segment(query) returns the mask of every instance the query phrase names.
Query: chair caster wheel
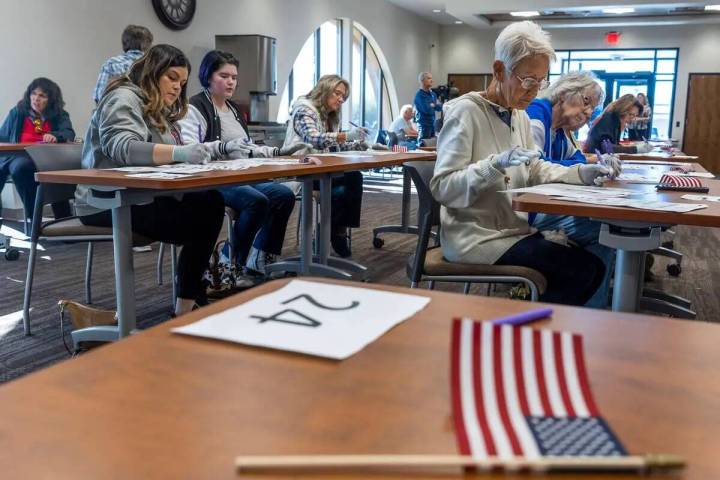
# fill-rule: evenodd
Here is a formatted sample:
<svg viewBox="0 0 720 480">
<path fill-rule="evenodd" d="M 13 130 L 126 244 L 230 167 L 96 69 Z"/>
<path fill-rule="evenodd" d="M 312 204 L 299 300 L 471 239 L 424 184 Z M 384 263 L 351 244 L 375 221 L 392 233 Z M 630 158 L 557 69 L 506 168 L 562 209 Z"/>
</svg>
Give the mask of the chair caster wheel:
<svg viewBox="0 0 720 480">
<path fill-rule="evenodd" d="M 681 274 L 682 270 L 681 266 L 677 264 L 669 264 L 666 268 L 669 275 L 674 276 L 672 277 L 677 277 Z"/>
<path fill-rule="evenodd" d="M 378 237 L 374 237 L 373 240 L 373 247 L 377 249 L 379 249 L 383 247 L 385 242 L 384 241 L 384 240 Z"/>
<path fill-rule="evenodd" d="M 14 261 L 19 259 L 20 255 L 20 253 L 18 249 L 14 248 L 7 248 L 7 249 L 4 255 L 6 260 L 10 261 Z"/>
</svg>

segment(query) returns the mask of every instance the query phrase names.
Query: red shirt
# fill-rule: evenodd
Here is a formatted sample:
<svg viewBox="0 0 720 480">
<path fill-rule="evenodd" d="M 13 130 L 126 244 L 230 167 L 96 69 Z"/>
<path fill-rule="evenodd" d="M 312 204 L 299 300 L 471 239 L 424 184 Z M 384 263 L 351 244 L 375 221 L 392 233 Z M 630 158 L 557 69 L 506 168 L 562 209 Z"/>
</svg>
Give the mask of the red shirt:
<svg viewBox="0 0 720 480">
<path fill-rule="evenodd" d="M 23 125 L 19 141 L 21 143 L 36 143 L 44 141 L 42 136 L 50 132 L 50 125 L 48 121 L 45 121 L 39 128 L 40 132 L 38 132 L 36 126 L 32 121 L 29 116 L 26 116 Z"/>
</svg>

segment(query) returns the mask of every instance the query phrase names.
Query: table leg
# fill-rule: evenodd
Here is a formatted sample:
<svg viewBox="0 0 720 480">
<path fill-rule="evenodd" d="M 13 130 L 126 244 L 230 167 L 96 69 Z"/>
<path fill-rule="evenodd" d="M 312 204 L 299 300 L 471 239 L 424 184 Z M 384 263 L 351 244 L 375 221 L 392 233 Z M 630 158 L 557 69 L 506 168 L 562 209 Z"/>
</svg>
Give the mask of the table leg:
<svg viewBox="0 0 720 480">
<path fill-rule="evenodd" d="M 303 182 L 301 198 L 301 214 L 302 220 L 300 246 L 301 253 L 300 266 L 300 273 L 303 275 L 309 275 L 313 256 L 312 249 L 313 223 L 313 181 L 310 179 L 305 179 Z"/>
<path fill-rule="evenodd" d="M 118 319 L 119 339 L 128 336 L 136 327 L 136 315 L 134 285 L 134 270 L 132 250 L 131 206 L 126 205 L 117 207 L 112 209 L 114 259 L 116 290 L 117 313 Z"/>
<path fill-rule="evenodd" d="M 331 224 L 332 180 L 331 175 L 327 174 L 321 177 L 320 182 L 320 230 L 318 233 L 318 238 L 319 246 L 318 250 L 321 264 L 327 264 L 331 238 Z"/>
<path fill-rule="evenodd" d="M 636 312 L 639 296 L 642 291 L 642 283 L 644 272 L 643 270 L 645 251 L 631 251 L 619 249 L 618 248 L 616 258 L 612 304 L 612 311 Z"/>
<path fill-rule="evenodd" d="M 404 233 L 409 233 L 408 229 L 410 221 L 410 212 L 411 190 L 411 179 L 410 175 L 407 170 L 408 169 L 403 168 L 403 188 L 402 192 L 401 215 L 401 224 L 404 229 Z"/>
</svg>

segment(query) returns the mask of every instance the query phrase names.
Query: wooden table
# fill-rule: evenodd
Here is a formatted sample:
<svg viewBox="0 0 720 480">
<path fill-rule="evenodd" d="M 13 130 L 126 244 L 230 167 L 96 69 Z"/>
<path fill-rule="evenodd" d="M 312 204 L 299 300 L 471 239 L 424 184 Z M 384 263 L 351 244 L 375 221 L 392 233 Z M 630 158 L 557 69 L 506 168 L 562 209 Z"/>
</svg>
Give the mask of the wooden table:
<svg viewBox="0 0 720 480">
<path fill-rule="evenodd" d="M 603 223 L 599 242 L 618 250 L 615 269 L 615 281 L 613 291 L 613 310 L 637 311 L 638 297 L 642 291 L 645 252 L 661 246 L 661 228 L 676 225 L 686 225 L 710 227 L 720 227 L 720 203 L 691 201 L 682 199 L 682 195 L 689 192 L 657 192 L 654 185 L 630 184 L 618 181 L 606 183 L 607 186 L 633 189 L 644 193 L 644 198 L 679 203 L 707 203 L 708 208 L 685 213 L 678 213 L 560 201 L 550 197 L 533 194 L 522 194 L 514 198 L 512 204 L 514 209 L 520 211 L 594 218 Z M 702 182 L 710 188 L 708 195 L 720 195 L 720 180 L 702 178 Z M 706 171 L 700 164 L 692 164 L 697 172 Z M 657 166 L 662 169 L 670 169 L 666 166 Z"/>
<path fill-rule="evenodd" d="M 357 265 L 343 259 L 333 259 L 334 266 L 328 264 L 331 231 L 330 218 L 332 177 L 345 171 L 366 169 L 397 165 L 410 160 L 434 159 L 434 153 L 420 154 L 397 153 L 370 155 L 358 151 L 356 155 L 320 156 L 320 164 L 267 165 L 238 171 L 212 171 L 177 179 L 158 179 L 131 177 L 126 172 L 92 169 L 61 171 L 43 171 L 35 174 L 36 180 L 41 183 L 81 184 L 91 187 L 88 202 L 98 208 L 112 210 L 113 240 L 118 326 L 96 326 L 73 332 L 73 339 L 76 344 L 82 341 L 113 341 L 128 335 L 134 330 L 136 324 L 131 224 L 131 206 L 150 202 L 157 196 L 167 195 L 231 185 L 248 184 L 271 180 L 280 181 L 298 177 L 303 183 L 301 207 L 302 217 L 301 253 L 299 262 L 284 262 L 276 267 L 306 275 L 312 274 L 340 278 L 350 278 L 350 274 L 343 270 L 343 266 L 351 268 Z M 312 198 L 313 182 L 316 178 L 320 184 L 320 231 L 318 235 L 319 255 L 316 262 L 312 252 L 312 233 L 313 225 Z"/>
<path fill-rule="evenodd" d="M 234 479 L 233 457 L 240 454 L 365 453 L 399 453 L 452 454 L 457 453 L 449 392 L 450 328 L 452 316 L 470 316 L 480 321 L 538 306 L 519 301 L 365 284 L 354 284 L 367 288 L 424 295 L 433 299 L 426 308 L 351 358 L 341 362 L 173 334 L 168 329 L 186 324 L 276 289 L 286 280 L 265 284 L 149 330 L 0 387 L 0 463 L 7 479 Z M 583 334 L 591 384 L 601 412 L 631 453 L 672 453 L 685 456 L 689 467 L 677 479 L 720 479 L 720 465 L 716 460 L 720 439 L 717 434 L 720 424 L 720 326 L 711 324 L 553 305 L 553 319 L 536 325 Z M 249 478 L 400 478 L 396 475 L 363 475 L 256 475 Z M 634 479 L 638 476 L 558 475 L 541 478 Z M 448 470 L 435 475 L 407 474 L 409 478 L 461 478 L 460 470 Z M 525 479 L 539 477 L 497 473 L 480 478 Z"/>
<path fill-rule="evenodd" d="M 26 147 L 30 146 L 45 145 L 49 146 L 58 145 L 62 145 L 62 143 L 44 143 L 42 142 L 38 143 L 32 142 L 12 143 L 8 143 L 0 142 L 0 152 L 20 152 L 24 151 Z"/>
</svg>

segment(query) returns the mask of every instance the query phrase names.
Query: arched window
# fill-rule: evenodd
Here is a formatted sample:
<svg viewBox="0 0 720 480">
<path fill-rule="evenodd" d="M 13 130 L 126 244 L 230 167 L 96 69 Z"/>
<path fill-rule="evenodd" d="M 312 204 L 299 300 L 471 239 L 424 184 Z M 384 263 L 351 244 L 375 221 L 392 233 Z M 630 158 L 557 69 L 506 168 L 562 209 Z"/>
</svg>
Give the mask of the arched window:
<svg viewBox="0 0 720 480">
<path fill-rule="evenodd" d="M 378 55 L 378 48 L 363 32 L 363 26 L 352 23 L 351 51 L 352 77 L 348 79 L 351 85 L 350 105 L 350 119 L 353 123 L 367 127 L 374 136 L 379 128 L 386 128 L 393 120 L 394 110 L 387 79 Z M 278 112 L 277 121 L 283 123 L 287 121 L 292 104 L 299 96 L 307 94 L 322 75 L 334 73 L 342 76 L 343 44 L 342 40 L 343 26 L 348 23 L 338 19 L 325 22 L 307 39 L 294 63 L 282 95 Z"/>
</svg>

